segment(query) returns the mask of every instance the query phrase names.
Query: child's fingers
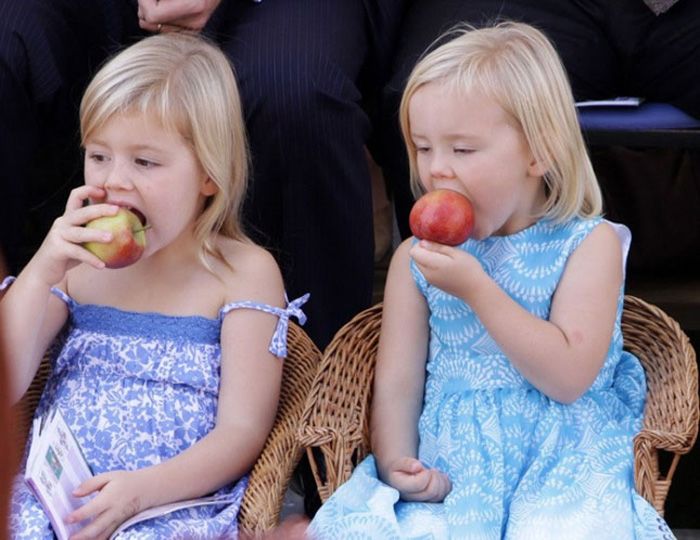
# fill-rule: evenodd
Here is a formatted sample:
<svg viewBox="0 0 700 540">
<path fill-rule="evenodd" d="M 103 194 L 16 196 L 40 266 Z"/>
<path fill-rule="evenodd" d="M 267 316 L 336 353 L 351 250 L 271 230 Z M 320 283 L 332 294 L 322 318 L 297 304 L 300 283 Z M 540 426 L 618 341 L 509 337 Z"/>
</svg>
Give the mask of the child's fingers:
<svg viewBox="0 0 700 540">
<path fill-rule="evenodd" d="M 115 520 L 110 511 L 105 511 L 98 515 L 88 524 L 75 534 L 70 536 L 70 540 L 87 540 L 107 538 L 118 525 Z"/>
<path fill-rule="evenodd" d="M 411 457 L 402 457 L 395 460 L 391 465 L 389 475 L 389 483 L 400 492 L 402 497 L 406 500 L 415 500 L 414 495 L 423 491 L 429 480 L 427 476 L 428 470 L 419 460 Z"/>
<path fill-rule="evenodd" d="M 451 483 L 447 475 L 435 469 L 425 469 L 425 470 L 406 481 L 401 492 L 403 499 L 409 501 L 434 502 L 441 502 L 444 498 L 451 490 Z"/>
<path fill-rule="evenodd" d="M 105 216 L 114 216 L 119 210 L 119 206 L 105 203 L 85 204 L 86 200 L 104 198 L 104 193 L 102 189 L 94 186 L 82 186 L 71 191 L 66 204 L 64 215 L 58 221 L 71 226 L 76 226 L 83 225 L 97 218 Z"/>
<path fill-rule="evenodd" d="M 82 207 L 79 211 L 81 217 L 88 221 L 94 219 L 105 216 L 116 215 L 120 208 L 118 205 L 103 203 L 95 203 Z"/>
<path fill-rule="evenodd" d="M 107 243 L 111 242 L 113 238 L 113 234 L 111 232 L 97 229 L 93 229 L 82 227 L 71 227 L 62 232 L 62 236 L 65 241 L 77 244 L 82 244 L 86 242 Z"/>
<path fill-rule="evenodd" d="M 422 501 L 425 497 L 425 492 L 430 480 L 427 469 L 416 474 L 402 477 L 396 486 L 400 492 L 403 499 L 407 501 Z"/>
<path fill-rule="evenodd" d="M 424 240 L 422 240 L 411 247 L 410 252 L 411 257 L 418 263 L 428 265 L 431 263 L 438 262 L 443 256 L 450 256 L 455 248 Z"/>
<path fill-rule="evenodd" d="M 83 521 L 99 515 L 104 512 L 106 508 L 99 498 L 95 497 L 76 510 L 72 512 L 66 517 L 65 522 L 69 524 L 79 523 Z"/>
<path fill-rule="evenodd" d="M 98 199 L 103 199 L 105 196 L 105 192 L 103 189 L 96 186 L 84 185 L 71 190 L 65 208 L 66 212 L 76 210 L 84 206 L 84 203 L 91 198 Z"/>
<path fill-rule="evenodd" d="M 98 204 L 92 204 L 80 208 L 74 211 L 73 215 L 72 224 L 77 225 L 82 225 L 100 217 L 116 215 L 120 207 L 116 205 L 100 203 Z"/>
<path fill-rule="evenodd" d="M 438 253 L 445 255 L 450 255 L 456 248 L 446 245 L 431 241 L 425 240 L 420 240 L 417 245 L 420 248 L 431 252 Z"/>
<path fill-rule="evenodd" d="M 41 249 L 49 249 L 44 246 L 51 246 L 54 251 L 54 256 L 59 257 L 68 261 L 74 261 L 86 263 L 96 268 L 104 268 L 104 264 L 99 258 L 89 251 L 82 245 L 86 242 L 109 242 L 113 239 L 113 235 L 109 232 L 90 229 L 77 225 L 70 225 L 65 217 L 57 219 L 47 239 Z M 72 266 L 75 263 L 67 263 Z"/>
<path fill-rule="evenodd" d="M 418 244 L 412 246 L 409 252 L 410 257 L 420 266 L 427 267 L 432 259 L 432 254 Z"/>
<path fill-rule="evenodd" d="M 97 475 L 90 478 L 81 483 L 78 487 L 73 490 L 73 495 L 77 497 L 83 497 L 101 489 L 109 482 L 109 477 L 102 474 L 101 475 Z"/>
<path fill-rule="evenodd" d="M 425 468 L 422 463 L 418 460 L 414 458 L 410 457 L 401 457 L 395 461 L 392 465 L 393 470 L 399 473 L 408 474 L 412 475 L 417 474 Z"/>
<path fill-rule="evenodd" d="M 97 269 L 101 269 L 105 267 L 105 263 L 95 255 L 80 245 L 73 245 L 73 247 L 69 248 L 68 253 L 69 258 L 92 266 Z"/>
<path fill-rule="evenodd" d="M 441 502 L 451 490 L 451 483 L 447 475 L 437 470 L 434 469 L 430 471 L 430 480 L 424 491 L 425 499 L 428 502 Z"/>
</svg>

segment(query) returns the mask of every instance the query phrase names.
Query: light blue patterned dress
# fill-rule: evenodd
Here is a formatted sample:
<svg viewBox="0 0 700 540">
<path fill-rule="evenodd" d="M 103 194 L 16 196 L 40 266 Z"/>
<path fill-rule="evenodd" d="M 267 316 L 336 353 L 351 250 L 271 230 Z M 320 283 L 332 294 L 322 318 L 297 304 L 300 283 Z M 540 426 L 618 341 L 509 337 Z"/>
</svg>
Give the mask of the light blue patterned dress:
<svg viewBox="0 0 700 540">
<path fill-rule="evenodd" d="M 423 410 L 419 422 L 419 459 L 447 473 L 454 487 L 442 504 L 401 502 L 397 491 L 378 480 L 373 456 L 367 457 L 355 470 L 350 480 L 338 489 L 317 513 L 308 530 L 316 539 L 396 539 L 594 539 L 673 538 L 664 521 L 646 501 L 634 491 L 632 438 L 640 429 L 646 388 L 643 370 L 637 358 L 622 350 L 620 323 L 624 290 L 620 291 L 614 334 L 603 367 L 589 390 L 570 406 L 554 401 L 532 386 L 513 366 L 492 339 L 469 306 L 428 283 L 412 261 L 411 270 L 418 288 L 428 301 L 430 334 Z M 570 255 L 600 221 L 575 219 L 559 225 L 545 219 L 513 235 L 466 241 L 460 248 L 474 255 L 493 279 L 522 307 L 544 319 L 548 318 L 552 298 Z M 627 233 L 626 252 L 629 237 L 626 228 L 615 226 L 619 233 Z"/>
<path fill-rule="evenodd" d="M 217 320 L 196 316 L 168 316 L 163 314 L 130 312 L 104 306 L 79 304 L 58 289 L 52 289 L 68 305 L 70 313 L 68 325 L 51 349 L 52 371 L 36 412 L 39 416 L 58 406 L 81 445 L 94 474 L 115 470 L 132 470 L 157 464 L 179 454 L 205 436 L 215 425 L 220 377 L 220 332 L 223 318 L 234 309 L 257 309 L 279 316 L 279 321 L 269 350 L 281 358 L 285 356 L 288 319 L 293 314 L 303 323 L 305 318 L 300 309 L 308 295 L 289 303 L 286 309 L 249 302 L 230 303 L 221 308 Z M 246 476 L 216 492 L 222 502 L 218 505 L 184 509 L 134 525 L 118 535 L 118 539 L 213 539 L 237 537 L 237 516 L 247 483 Z M 11 534 L 14 539 L 54 539 L 49 520 L 19 474 L 14 481 L 11 505 Z M 0 288 L 6 288 L 11 281 L 9 277 Z"/>
</svg>

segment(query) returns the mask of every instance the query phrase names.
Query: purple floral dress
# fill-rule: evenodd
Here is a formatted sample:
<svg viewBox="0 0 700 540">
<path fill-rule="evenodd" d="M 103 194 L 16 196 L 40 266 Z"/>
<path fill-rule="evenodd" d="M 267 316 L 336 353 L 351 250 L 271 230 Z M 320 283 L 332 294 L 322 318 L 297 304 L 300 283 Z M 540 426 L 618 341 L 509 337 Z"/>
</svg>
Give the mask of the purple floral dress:
<svg viewBox="0 0 700 540">
<path fill-rule="evenodd" d="M 220 379 L 220 331 L 223 318 L 234 309 L 258 309 L 280 317 L 270 347 L 271 352 L 281 358 L 286 355 L 286 338 L 289 316 L 297 316 L 302 324 L 306 318 L 299 307 L 308 299 L 307 295 L 291 302 L 283 309 L 251 302 L 230 303 L 221 308 L 217 319 L 124 311 L 106 306 L 79 304 L 59 289 L 52 291 L 66 303 L 70 312 L 68 323 L 50 350 L 52 371 L 36 412 L 39 416 L 56 407 L 60 409 L 79 442 L 94 474 L 117 470 L 133 470 L 158 464 L 177 455 L 197 442 L 214 428 Z M 183 509 L 133 525 L 118 535 L 118 539 L 192 539 L 235 538 L 237 534 L 237 516 L 247 483 L 246 476 L 216 492 L 222 504 Z M 54 535 L 49 520 L 19 474 L 15 479 L 11 504 L 11 536 L 16 539 L 53 539 Z M 0 286 L 0 290 L 8 286 L 13 278 L 7 278 Z"/>
</svg>

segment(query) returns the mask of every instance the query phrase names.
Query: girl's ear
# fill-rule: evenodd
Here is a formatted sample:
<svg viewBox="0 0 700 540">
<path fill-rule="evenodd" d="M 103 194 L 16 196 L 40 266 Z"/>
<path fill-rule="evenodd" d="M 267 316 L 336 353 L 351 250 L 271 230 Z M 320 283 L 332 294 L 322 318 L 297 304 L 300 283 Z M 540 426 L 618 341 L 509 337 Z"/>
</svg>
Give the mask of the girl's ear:
<svg viewBox="0 0 700 540">
<path fill-rule="evenodd" d="M 205 196 L 211 196 L 217 193 L 219 189 L 216 183 L 208 176 L 204 180 L 201 187 L 200 192 Z"/>
<path fill-rule="evenodd" d="M 548 169 L 544 163 L 538 159 L 533 155 L 530 162 L 528 166 L 528 174 L 533 177 L 543 177 L 547 173 Z"/>
</svg>

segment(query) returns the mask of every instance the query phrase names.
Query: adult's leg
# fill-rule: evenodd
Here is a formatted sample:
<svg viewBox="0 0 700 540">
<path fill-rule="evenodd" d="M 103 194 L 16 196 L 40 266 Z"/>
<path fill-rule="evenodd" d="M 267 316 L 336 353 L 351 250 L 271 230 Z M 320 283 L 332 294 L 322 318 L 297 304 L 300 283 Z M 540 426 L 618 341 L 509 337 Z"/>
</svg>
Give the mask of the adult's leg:
<svg viewBox="0 0 700 540">
<path fill-rule="evenodd" d="M 504 20 L 515 20 L 532 24 L 545 32 L 554 43 L 568 72 L 576 99 L 590 99 L 617 95 L 620 85 L 617 54 L 608 40 L 606 21 L 608 3 L 604 0 L 437 0 L 425 2 L 414 0 L 409 7 L 401 28 L 390 79 L 384 90 L 382 112 L 382 142 L 381 165 L 394 199 L 398 224 L 402 237 L 409 237 L 408 216 L 413 200 L 409 185 L 408 160 L 398 124 L 398 108 L 405 83 L 415 63 L 426 50 L 445 41 L 437 39 L 459 24 L 466 23 L 478 27 Z"/>
<path fill-rule="evenodd" d="M 670 103 L 700 119 L 700 29 L 700 2 L 693 0 L 680 0 L 666 12 L 657 16 L 640 0 L 619 0 L 611 3 L 611 34 L 623 56 L 623 66 L 627 95 L 641 95 L 649 100 Z"/>
<path fill-rule="evenodd" d="M 364 150 L 370 131 L 370 124 L 361 104 L 362 96 L 357 84 L 369 51 L 367 14 L 361 2 L 354 0 L 271 0 L 260 3 L 230 2 L 227 15 L 229 29 L 222 44 L 234 64 L 240 85 L 253 159 L 253 174 L 245 209 L 248 231 L 254 239 L 272 250 L 280 261 L 290 298 L 310 291 L 310 301 L 304 308 L 309 317 L 306 329 L 319 347 L 324 347 L 342 324 L 370 303 L 373 278 L 373 249 L 371 184 Z"/>
<path fill-rule="evenodd" d="M 700 218 L 697 211 L 700 201 L 700 152 L 680 148 L 601 148 L 592 150 L 593 162 L 604 192 L 607 205 L 606 214 L 610 219 L 626 223 L 631 229 L 634 237 L 628 264 L 628 275 L 631 286 L 637 278 L 657 281 L 659 274 L 678 283 L 694 278 L 693 271 L 700 261 Z M 622 59 L 621 66 L 625 95 L 639 95 L 650 101 L 671 103 L 700 120 L 700 67 L 697 60 L 700 54 L 700 5 L 697 1 L 680 0 L 666 12 L 657 16 L 640 0 L 619 0 L 610 4 L 610 34 Z"/>
<path fill-rule="evenodd" d="M 91 74 L 128 31 L 125 27 L 128 12 L 138 26 L 134 6 L 127 0 L 3 0 L 0 6 L 0 144 L 0 248 L 5 255 L 10 272 L 16 273 L 23 266 L 47 231 L 51 221 L 62 211 L 68 189 L 82 180 L 78 133 L 78 105 L 83 90 Z"/>
</svg>

